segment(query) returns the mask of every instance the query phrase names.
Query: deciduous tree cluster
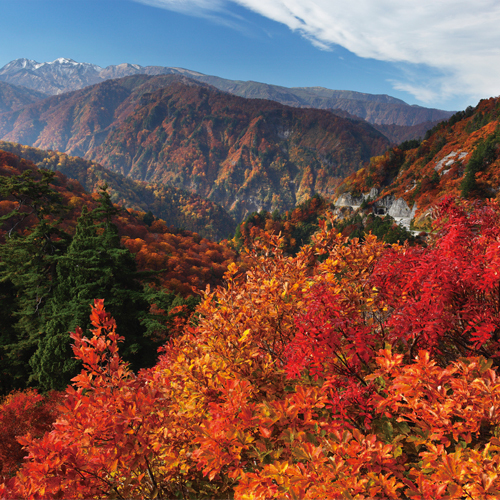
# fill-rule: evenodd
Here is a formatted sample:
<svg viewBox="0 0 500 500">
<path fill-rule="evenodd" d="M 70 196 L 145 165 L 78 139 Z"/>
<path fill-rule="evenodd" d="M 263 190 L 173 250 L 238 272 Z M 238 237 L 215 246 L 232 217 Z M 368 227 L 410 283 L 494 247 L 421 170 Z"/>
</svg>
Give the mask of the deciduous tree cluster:
<svg viewBox="0 0 500 500">
<path fill-rule="evenodd" d="M 84 366 L 66 391 L 64 403 L 51 431 L 40 438 L 28 434 L 20 438 L 28 457 L 18 473 L 1 485 L 3 495 L 24 498 L 221 498 L 250 499 L 497 498 L 500 494 L 499 460 L 500 386 L 498 381 L 500 317 L 500 206 L 492 202 L 483 205 L 447 199 L 439 206 L 434 238 L 425 248 L 383 243 L 374 236 L 350 240 L 320 221 L 320 230 L 296 256 L 285 256 L 275 235 L 257 244 L 251 256 L 253 266 L 243 275 L 234 264 L 229 266 L 224 287 L 206 291 L 195 319 L 164 345 L 156 366 L 134 373 L 119 355 L 120 332 L 101 299 L 94 302 L 91 318 L 93 335 L 87 338 L 78 327 L 72 335 L 74 354 Z"/>
</svg>

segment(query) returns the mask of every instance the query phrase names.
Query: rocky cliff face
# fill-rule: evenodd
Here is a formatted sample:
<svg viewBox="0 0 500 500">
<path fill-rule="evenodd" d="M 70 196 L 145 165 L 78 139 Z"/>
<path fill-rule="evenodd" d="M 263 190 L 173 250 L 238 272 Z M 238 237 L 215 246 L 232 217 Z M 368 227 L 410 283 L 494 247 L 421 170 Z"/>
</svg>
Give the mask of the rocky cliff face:
<svg viewBox="0 0 500 500">
<path fill-rule="evenodd" d="M 364 201 L 375 201 L 373 205 L 373 212 L 377 215 L 381 216 L 388 215 L 396 220 L 402 226 L 409 229 L 412 220 L 415 216 L 417 208 L 416 202 L 411 209 L 403 198 L 397 198 L 392 195 L 387 195 L 377 199 L 379 196 L 379 190 L 373 187 L 368 194 L 354 195 L 350 193 L 345 193 L 339 196 L 335 203 L 335 207 L 349 207 L 353 209 L 359 209 Z"/>
<path fill-rule="evenodd" d="M 366 201 L 373 200 L 378 197 L 378 189 L 374 188 L 365 194 L 358 195 L 347 192 L 340 195 L 335 202 L 335 207 L 346 207 L 359 208 L 365 200 Z"/>
<path fill-rule="evenodd" d="M 406 201 L 401 198 L 394 200 L 391 204 L 387 213 L 392 217 L 396 219 L 409 219 L 410 221 L 414 218 L 417 208 L 416 202 L 411 210 Z"/>
</svg>

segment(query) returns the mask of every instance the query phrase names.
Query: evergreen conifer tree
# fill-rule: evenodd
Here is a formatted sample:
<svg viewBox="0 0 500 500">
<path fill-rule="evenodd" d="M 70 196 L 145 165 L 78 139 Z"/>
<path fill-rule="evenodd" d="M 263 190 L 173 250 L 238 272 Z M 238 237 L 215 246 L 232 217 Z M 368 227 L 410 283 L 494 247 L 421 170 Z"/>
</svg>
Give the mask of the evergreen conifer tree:
<svg viewBox="0 0 500 500">
<path fill-rule="evenodd" d="M 102 190 L 99 207 L 89 214 L 85 206 L 78 221 L 75 235 L 66 254 L 58 260 L 56 285 L 50 304 L 49 317 L 37 350 L 30 362 L 36 382 L 44 389 L 62 389 L 78 371 L 78 363 L 72 356 L 69 333 L 79 326 L 85 331 L 90 325 L 90 304 L 97 298 L 104 299 L 106 308 L 115 318 L 121 333 L 125 338 L 123 349 L 124 356 L 135 369 L 154 363 L 156 353 L 153 345 L 144 336 L 145 329 L 141 323 L 142 317 L 146 315 L 149 307 L 142 286 L 138 280 L 134 257 L 126 248 L 122 248 L 116 226 L 111 221 L 111 216 L 117 212 L 111 203 L 107 190 Z"/>
<path fill-rule="evenodd" d="M 12 212 L 0 218 L 0 223 L 6 231 L 5 243 L 0 246 L 0 295 L 3 307 L 0 316 L 0 369 L 2 377 L 1 391 L 5 393 L 12 389 L 24 387 L 27 382 L 26 367 L 30 358 L 36 349 L 40 333 L 45 321 L 46 304 L 51 295 L 55 276 L 57 260 L 65 251 L 71 238 L 59 227 L 64 209 L 62 203 L 62 197 L 50 186 L 55 174 L 48 171 L 35 172 L 28 170 L 21 175 L 0 178 L 0 196 L 7 199 L 15 200 L 17 206 Z"/>
</svg>

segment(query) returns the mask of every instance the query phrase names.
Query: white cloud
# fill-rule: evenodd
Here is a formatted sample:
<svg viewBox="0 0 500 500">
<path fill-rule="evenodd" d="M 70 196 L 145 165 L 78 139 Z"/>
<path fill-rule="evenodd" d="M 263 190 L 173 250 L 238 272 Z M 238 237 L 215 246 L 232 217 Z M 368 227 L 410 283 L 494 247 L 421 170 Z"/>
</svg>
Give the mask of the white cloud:
<svg viewBox="0 0 500 500">
<path fill-rule="evenodd" d="M 426 101 L 439 97 L 446 98 L 455 95 L 467 95 L 477 98 L 500 94 L 500 2 L 496 0 L 353 0 L 349 2 L 341 0 L 138 0 L 149 4 L 190 14 L 207 15 L 211 13 L 221 16 L 231 3 L 238 4 L 264 16 L 284 24 L 309 40 L 319 48 L 326 49 L 335 45 L 340 45 L 360 57 L 392 62 L 425 65 L 440 71 L 442 75 L 424 83 L 408 81 L 394 82 L 395 88 L 403 89 Z"/>
</svg>

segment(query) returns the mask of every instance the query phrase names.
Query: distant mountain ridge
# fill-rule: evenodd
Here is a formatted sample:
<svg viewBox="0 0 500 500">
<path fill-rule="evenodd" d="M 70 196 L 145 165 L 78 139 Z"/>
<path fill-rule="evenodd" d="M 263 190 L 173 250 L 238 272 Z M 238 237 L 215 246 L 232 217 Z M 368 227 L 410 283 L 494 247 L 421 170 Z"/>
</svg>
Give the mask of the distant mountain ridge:
<svg viewBox="0 0 500 500">
<path fill-rule="evenodd" d="M 72 92 L 53 96 L 16 111 L 0 114 L 0 139 L 80 156 L 98 163 L 135 180 L 160 183 L 193 192 L 222 205 L 239 223 L 249 212 L 261 210 L 288 210 L 317 193 L 329 197 L 344 177 L 355 171 L 371 157 L 383 153 L 390 144 L 386 137 L 364 121 L 344 119 L 325 110 L 288 107 L 273 101 L 241 98 L 180 75 L 135 75 L 102 83 Z"/>
<path fill-rule="evenodd" d="M 77 63 L 71 59 L 63 58 L 59 58 L 54 61 L 41 63 L 25 58 L 21 58 L 10 62 L 0 69 L 0 80 L 10 83 L 14 85 L 22 86 L 43 92 L 47 94 L 52 95 L 74 90 L 98 83 L 103 80 L 98 75 L 102 69 L 98 66 L 87 63 Z"/>
<path fill-rule="evenodd" d="M 48 95 L 35 90 L 10 84 L 0 81 L 0 113 L 16 110 L 38 101 L 47 97 Z"/>
<path fill-rule="evenodd" d="M 413 126 L 422 123 L 448 119 L 454 113 L 441 110 L 409 105 L 402 100 L 386 95 L 377 95 L 351 91 L 333 90 L 321 87 L 300 87 L 290 88 L 258 82 L 230 80 L 181 68 L 156 66 L 143 66 L 126 63 L 102 68 L 93 64 L 76 62 L 71 59 L 59 58 L 52 62 L 40 63 L 27 59 L 19 59 L 12 61 L 0 69 L 0 81 L 23 86 L 53 95 L 75 90 L 111 79 L 140 74 L 155 75 L 179 74 L 210 84 L 221 90 L 243 97 L 273 100 L 289 106 L 339 109 L 361 118 L 373 124 L 393 124 L 401 126 Z"/>
</svg>

